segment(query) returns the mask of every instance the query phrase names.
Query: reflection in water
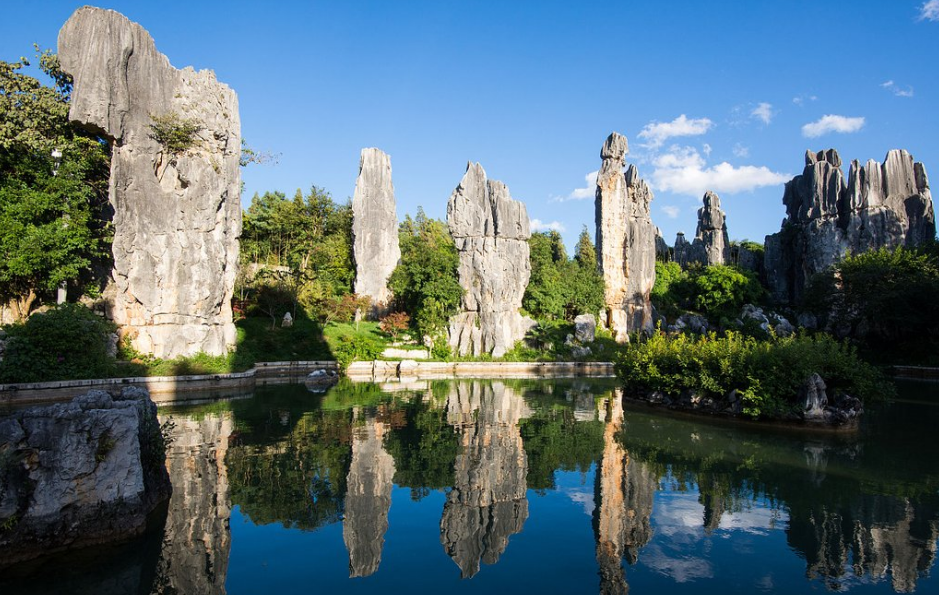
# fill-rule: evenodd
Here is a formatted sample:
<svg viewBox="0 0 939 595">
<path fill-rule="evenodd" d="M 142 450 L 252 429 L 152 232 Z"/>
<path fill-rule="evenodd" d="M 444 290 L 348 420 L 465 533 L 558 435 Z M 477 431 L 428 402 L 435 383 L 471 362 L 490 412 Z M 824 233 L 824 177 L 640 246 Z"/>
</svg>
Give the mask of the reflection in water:
<svg viewBox="0 0 939 595">
<path fill-rule="evenodd" d="M 160 416 L 170 422 L 172 441 L 167 453 L 167 465 L 173 487 L 164 533 L 162 550 L 158 564 L 154 593 L 175 593 L 191 595 L 207 595 L 224 594 L 231 540 L 229 527 L 230 509 L 227 473 L 224 461 L 233 427 L 233 420 L 230 412 L 193 417 L 178 415 Z"/>
<path fill-rule="evenodd" d="M 345 498 L 343 526 L 343 538 L 349 554 L 349 577 L 364 577 L 373 574 L 380 564 L 385 532 L 388 527 L 388 514 L 391 504 L 391 494 L 395 469 L 394 460 L 384 447 L 383 438 L 386 431 L 385 424 L 376 420 L 374 413 L 367 413 L 363 424 L 352 429 L 352 459 L 346 483 L 347 489 Z"/>
<path fill-rule="evenodd" d="M 604 446 L 602 457 L 597 469 L 594 520 L 596 540 L 596 555 L 599 568 L 601 594 L 624 594 L 629 592 L 622 563 L 623 558 L 633 565 L 638 558 L 639 549 L 648 543 L 652 536 L 651 519 L 656 480 L 649 468 L 641 462 L 632 458 L 617 439 L 617 434 L 621 431 L 624 418 L 621 395 L 618 389 L 608 398 L 601 400 L 602 415 L 605 419 Z"/>
<path fill-rule="evenodd" d="M 440 525 L 440 539 L 447 553 L 460 568 L 463 579 L 472 577 L 480 570 L 480 561 L 494 565 L 506 548 L 510 536 L 521 531 L 528 514 L 526 491 L 527 460 L 518 425 L 519 420 L 530 415 L 529 410 L 520 396 L 502 383 L 474 381 L 454 383 L 447 402 L 447 421 L 461 433 L 462 451 L 456 458 L 454 486 L 448 495 Z"/>
</svg>

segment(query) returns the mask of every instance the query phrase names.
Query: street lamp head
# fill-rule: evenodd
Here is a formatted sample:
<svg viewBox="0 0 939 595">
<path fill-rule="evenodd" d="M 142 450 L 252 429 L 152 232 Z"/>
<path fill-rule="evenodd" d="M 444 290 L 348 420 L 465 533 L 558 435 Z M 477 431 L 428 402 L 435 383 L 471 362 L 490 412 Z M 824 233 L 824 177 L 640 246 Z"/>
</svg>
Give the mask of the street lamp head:
<svg viewBox="0 0 939 595">
<path fill-rule="evenodd" d="M 63 155 L 61 151 L 57 148 L 52 150 L 51 155 L 51 156 L 56 162 L 60 161 Z"/>
</svg>

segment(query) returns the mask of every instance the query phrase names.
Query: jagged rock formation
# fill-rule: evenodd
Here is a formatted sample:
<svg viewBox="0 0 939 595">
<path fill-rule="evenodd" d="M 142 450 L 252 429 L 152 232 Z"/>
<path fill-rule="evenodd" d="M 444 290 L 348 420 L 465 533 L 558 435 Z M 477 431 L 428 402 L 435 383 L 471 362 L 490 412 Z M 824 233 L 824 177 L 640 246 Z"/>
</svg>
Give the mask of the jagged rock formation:
<svg viewBox="0 0 939 595">
<path fill-rule="evenodd" d="M 670 249 L 662 234 L 661 229 L 656 226 L 655 229 L 655 242 L 656 258 L 662 261 L 666 262 L 670 260 Z"/>
<path fill-rule="evenodd" d="M 109 315 L 123 327 L 137 350 L 166 358 L 203 352 L 223 354 L 236 342 L 231 303 L 239 252 L 238 241 L 241 232 L 240 177 L 239 161 L 241 153 L 240 121 L 236 93 L 216 80 L 213 71 L 176 70 L 158 50 L 148 32 L 117 12 L 84 6 L 76 11 L 59 32 L 58 53 L 63 70 L 74 77 L 69 119 L 106 137 L 111 144 L 110 200 L 114 209 L 113 282 Z M 164 118 L 177 125 L 187 120 L 198 127 L 188 148 L 172 148 L 158 141 L 154 118 Z"/>
<path fill-rule="evenodd" d="M 931 195 L 924 166 L 915 162 L 910 154 L 901 150 L 890 150 L 882 164 L 872 160 L 863 166 L 852 160 L 846 184 L 841 168 L 841 158 L 833 148 L 819 153 L 806 152 L 804 172 L 787 183 L 783 199 L 787 212 L 781 231 L 766 238 L 765 272 L 773 297 L 779 302 L 799 301 L 809 277 L 824 270 L 848 253 L 859 253 L 882 247 L 916 246 L 935 237 L 935 221 Z"/>
<path fill-rule="evenodd" d="M 353 220 L 353 255 L 356 265 L 355 293 L 372 299 L 372 315 L 379 316 L 385 313 L 391 294 L 386 283 L 401 257 L 390 156 L 376 148 L 366 148 L 361 150 L 360 167 L 352 200 Z"/>
<path fill-rule="evenodd" d="M 519 314 L 522 299 L 530 277 L 529 247 L 527 241 L 530 236 L 529 219 L 524 204 L 511 198 L 508 188 L 501 182 L 487 179 L 481 164 L 469 164 L 462 180 L 449 199 L 446 218 L 460 258 L 458 270 L 460 283 L 465 292 L 461 301 L 461 312 L 450 319 L 449 344 L 462 355 L 489 353 L 496 357 L 502 356 L 535 325 L 534 321 Z"/>
<path fill-rule="evenodd" d="M 680 265 L 682 268 L 686 268 L 690 264 L 695 261 L 692 246 L 692 244 L 687 241 L 683 232 L 677 232 L 673 250 L 673 261 Z"/>
<path fill-rule="evenodd" d="M 480 562 L 495 564 L 506 548 L 510 536 L 521 531 L 528 514 L 528 503 L 526 498 L 528 465 L 518 424 L 519 420 L 531 414 L 523 399 L 501 382 L 469 381 L 454 384 L 447 402 L 447 421 L 461 433 L 462 450 L 455 462 L 455 485 L 448 495 L 441 520 L 441 542 L 447 553 L 460 568 L 462 578 L 471 578 L 480 570 Z"/>
<path fill-rule="evenodd" d="M 613 331 L 617 341 L 627 341 L 629 332 L 653 330 L 650 296 L 655 277 L 656 231 L 651 221 L 650 208 L 653 195 L 646 183 L 639 178 L 637 167 L 632 165 L 623 173 L 628 145 L 626 137 L 614 132 L 606 140 L 601 150 L 602 164 L 598 174 L 596 196 L 597 251 L 605 283 L 606 327 Z"/>
<path fill-rule="evenodd" d="M 606 423 L 604 434 L 604 451 L 596 472 L 594 522 L 596 541 L 596 554 L 601 582 L 600 594 L 624 594 L 629 592 L 622 563 L 624 557 L 630 565 L 638 560 L 639 550 L 650 541 L 652 536 L 651 517 L 657 479 L 647 465 L 636 459 L 632 459 L 616 437 L 623 427 L 622 391 L 616 390 L 602 405 Z"/>
<path fill-rule="evenodd" d="M 0 567 L 62 550 L 125 540 L 144 532 L 148 515 L 170 496 L 171 488 L 159 445 L 160 428 L 155 407 L 146 390 L 126 386 L 117 398 L 99 389 L 77 397 L 72 402 L 25 409 L 0 419 L 0 527 Z"/>
<path fill-rule="evenodd" d="M 376 572 L 380 564 L 385 532 L 387 531 L 395 466 L 393 458 L 384 448 L 383 439 L 385 426 L 372 415 L 366 417 L 365 425 L 353 428 L 352 459 L 347 479 L 343 525 L 343 538 L 349 554 L 349 567 L 350 577 L 366 577 Z"/>
<path fill-rule="evenodd" d="M 730 262 L 730 243 L 726 225 L 725 213 L 721 208 L 719 196 L 713 192 L 707 191 L 703 199 L 703 207 L 698 210 L 698 221 L 695 238 L 692 244 L 692 250 L 695 258 L 705 265 L 721 265 Z"/>
<path fill-rule="evenodd" d="M 219 414 L 194 417 L 183 415 L 169 415 L 164 417 L 164 422 L 169 421 L 171 443 L 167 453 L 167 463 L 174 490 L 169 506 L 160 557 L 157 567 L 157 583 L 163 586 L 165 592 L 207 595 L 213 594 L 224 595 L 231 544 L 229 524 L 231 509 L 227 470 L 225 458 L 234 427 L 234 420 L 230 411 Z"/>
</svg>

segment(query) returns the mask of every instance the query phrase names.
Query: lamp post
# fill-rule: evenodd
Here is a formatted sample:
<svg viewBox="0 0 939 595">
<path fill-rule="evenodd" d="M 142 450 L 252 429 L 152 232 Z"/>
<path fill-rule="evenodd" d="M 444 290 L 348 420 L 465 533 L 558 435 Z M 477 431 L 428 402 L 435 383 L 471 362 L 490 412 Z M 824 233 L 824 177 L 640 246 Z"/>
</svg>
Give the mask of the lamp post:
<svg viewBox="0 0 939 595">
<path fill-rule="evenodd" d="M 51 156 L 54 162 L 53 169 L 53 177 L 57 176 L 58 171 L 63 154 L 58 148 L 54 148 L 51 153 Z M 67 286 L 65 281 L 62 281 L 57 291 L 57 304 L 61 304 L 66 302 L 67 292 Z M 66 212 L 64 216 L 65 221 L 64 225 L 68 227 L 68 213 Z"/>
</svg>

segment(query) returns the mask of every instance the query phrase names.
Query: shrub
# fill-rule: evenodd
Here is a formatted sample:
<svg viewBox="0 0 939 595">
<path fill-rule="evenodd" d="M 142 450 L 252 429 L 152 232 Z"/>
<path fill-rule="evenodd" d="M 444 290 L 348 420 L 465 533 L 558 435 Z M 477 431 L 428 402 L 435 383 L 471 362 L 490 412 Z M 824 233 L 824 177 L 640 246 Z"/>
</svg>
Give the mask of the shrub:
<svg viewBox="0 0 939 595">
<path fill-rule="evenodd" d="M 197 120 L 184 118 L 175 112 L 169 112 L 161 116 L 151 115 L 150 137 L 160 143 L 167 152 L 178 155 L 195 146 L 196 142 L 196 135 L 204 128 Z"/>
<path fill-rule="evenodd" d="M 333 347 L 333 355 L 339 364 L 341 368 L 345 369 L 351 361 L 371 361 L 376 359 L 383 353 L 383 347 L 381 343 L 374 339 L 363 335 L 346 335 L 338 338 L 337 344 Z"/>
<path fill-rule="evenodd" d="M 711 319 L 732 318 L 738 315 L 744 304 L 762 301 L 764 291 L 755 274 L 750 271 L 743 271 L 731 266 L 723 265 L 712 265 L 691 274 L 691 280 L 694 294 L 693 306 Z"/>
<path fill-rule="evenodd" d="M 380 327 L 382 331 L 391 335 L 393 339 L 397 339 L 398 333 L 407 329 L 409 325 L 410 319 L 407 313 L 401 312 L 393 312 L 384 317 L 380 322 Z"/>
<path fill-rule="evenodd" d="M 802 383 L 815 372 L 825 379 L 830 397 L 843 392 L 866 400 L 893 395 L 893 388 L 876 369 L 860 360 L 852 347 L 823 334 L 812 337 L 804 335 L 760 341 L 729 330 L 722 337 L 714 334 L 698 337 L 680 335 L 672 337 L 658 332 L 645 341 L 630 345 L 616 362 L 616 372 L 628 392 L 634 395 L 644 395 L 651 391 L 660 391 L 674 398 L 686 391 L 698 392 L 715 399 L 720 399 L 736 389 L 743 399 L 744 413 L 753 417 L 782 417 L 804 405 L 798 400 Z"/>
<path fill-rule="evenodd" d="M 113 360 L 108 353 L 109 336 L 116 331 L 116 326 L 80 304 L 62 304 L 46 312 L 34 314 L 24 323 L 7 326 L 8 337 L 5 356 L 0 365 L 0 382 L 33 382 L 64 379 L 106 378 Z"/>
</svg>

